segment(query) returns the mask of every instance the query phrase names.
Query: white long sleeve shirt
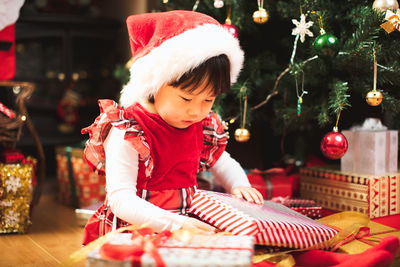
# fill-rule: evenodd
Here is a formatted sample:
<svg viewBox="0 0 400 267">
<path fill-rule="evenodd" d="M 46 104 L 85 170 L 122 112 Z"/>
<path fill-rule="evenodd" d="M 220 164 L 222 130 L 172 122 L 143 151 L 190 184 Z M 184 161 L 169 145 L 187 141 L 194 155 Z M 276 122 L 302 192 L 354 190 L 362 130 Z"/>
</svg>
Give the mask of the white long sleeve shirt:
<svg viewBox="0 0 400 267">
<path fill-rule="evenodd" d="M 108 202 L 113 213 L 118 217 L 132 224 L 139 225 L 146 223 L 155 231 L 169 230 L 173 231 L 180 228 L 187 217 L 165 210 L 141 198 L 136 195 L 136 187 L 139 163 L 138 160 L 138 153 L 128 141 L 124 140 L 125 131 L 113 127 L 104 143 L 106 158 L 106 187 L 108 198 Z M 238 186 L 251 186 L 244 171 L 238 162 L 233 159 L 227 152 L 224 152 L 212 168 L 209 169 L 215 179 L 229 192 L 234 188 Z"/>
</svg>

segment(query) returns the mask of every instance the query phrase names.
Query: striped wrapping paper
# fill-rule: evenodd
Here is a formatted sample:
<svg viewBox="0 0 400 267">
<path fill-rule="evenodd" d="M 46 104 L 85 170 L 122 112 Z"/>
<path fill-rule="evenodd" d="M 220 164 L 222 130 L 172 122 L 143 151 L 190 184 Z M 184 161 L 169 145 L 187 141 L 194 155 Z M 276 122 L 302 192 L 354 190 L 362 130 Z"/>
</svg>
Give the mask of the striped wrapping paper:
<svg viewBox="0 0 400 267">
<path fill-rule="evenodd" d="M 337 231 L 325 225 L 311 219 L 280 204 L 265 200 L 264 205 L 253 204 L 237 198 L 233 198 L 230 194 L 226 194 L 209 191 L 197 190 L 194 196 L 189 212 L 199 217 L 203 220 L 213 225 L 221 230 L 229 232 L 235 235 L 251 235 L 255 237 L 255 244 L 271 246 L 291 248 L 299 248 L 303 249 L 308 248 L 324 249 L 328 246 L 327 241 L 335 235 Z"/>
</svg>

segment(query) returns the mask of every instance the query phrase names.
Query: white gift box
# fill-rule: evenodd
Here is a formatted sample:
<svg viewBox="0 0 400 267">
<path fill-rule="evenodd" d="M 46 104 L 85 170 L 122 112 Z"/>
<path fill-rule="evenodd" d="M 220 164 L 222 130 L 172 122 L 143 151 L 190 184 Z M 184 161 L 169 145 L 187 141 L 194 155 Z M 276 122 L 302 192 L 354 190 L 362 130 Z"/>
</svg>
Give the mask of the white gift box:
<svg viewBox="0 0 400 267">
<path fill-rule="evenodd" d="M 398 130 L 387 130 L 387 128 L 381 124 L 380 119 L 367 118 L 361 127 L 354 127 L 350 130 L 345 130 L 341 132 L 346 138 L 348 142 L 348 149 L 345 155 L 341 159 L 341 171 L 363 174 L 380 175 L 391 173 L 396 173 L 398 170 Z"/>
<path fill-rule="evenodd" d="M 188 266 L 197 266 L 195 267 L 212 266 L 220 267 L 227 266 L 237 267 L 248 266 L 252 266 L 252 258 L 254 250 L 254 238 L 250 236 L 214 235 L 192 235 L 189 241 L 183 242 L 172 237 L 169 239 L 157 249 L 165 265 L 169 267 Z M 91 267 L 115 266 L 116 267 L 132 267 L 132 261 L 128 259 L 120 261 L 103 258 L 98 249 L 88 253 L 86 266 Z M 113 236 L 109 243 L 114 244 L 130 244 L 132 234 L 126 233 L 120 233 Z M 155 260 L 146 252 L 140 259 L 140 266 L 145 267 L 150 267 L 157 266 Z"/>
</svg>

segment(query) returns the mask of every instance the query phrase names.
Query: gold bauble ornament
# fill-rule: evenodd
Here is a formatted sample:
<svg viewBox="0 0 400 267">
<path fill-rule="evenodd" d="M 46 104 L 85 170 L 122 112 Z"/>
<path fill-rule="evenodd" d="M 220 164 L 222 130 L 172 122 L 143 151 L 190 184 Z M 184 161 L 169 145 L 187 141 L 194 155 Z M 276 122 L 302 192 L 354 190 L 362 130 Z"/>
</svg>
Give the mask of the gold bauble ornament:
<svg viewBox="0 0 400 267">
<path fill-rule="evenodd" d="M 375 9 L 378 9 L 382 11 L 385 11 L 389 9 L 392 10 L 397 10 L 399 7 L 399 5 L 397 1 L 395 0 L 375 0 L 372 7 Z"/>
<path fill-rule="evenodd" d="M 268 20 L 269 16 L 267 12 L 264 8 L 259 8 L 258 10 L 253 13 L 253 20 L 255 23 L 262 24 L 266 23 Z"/>
<path fill-rule="evenodd" d="M 239 128 L 235 130 L 234 136 L 236 141 L 241 142 L 247 142 L 250 138 L 250 131 L 245 128 Z"/>
<path fill-rule="evenodd" d="M 368 92 L 366 96 L 366 101 L 369 105 L 373 106 L 377 106 L 380 105 L 383 99 L 383 96 L 381 92 L 376 90 L 372 90 Z"/>
</svg>

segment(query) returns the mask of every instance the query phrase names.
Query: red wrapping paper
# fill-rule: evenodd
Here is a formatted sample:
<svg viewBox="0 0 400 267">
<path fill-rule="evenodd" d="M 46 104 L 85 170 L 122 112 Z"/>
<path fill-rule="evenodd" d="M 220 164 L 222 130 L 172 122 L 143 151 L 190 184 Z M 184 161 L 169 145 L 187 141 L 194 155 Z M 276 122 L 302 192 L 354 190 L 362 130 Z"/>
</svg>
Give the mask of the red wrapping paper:
<svg viewBox="0 0 400 267">
<path fill-rule="evenodd" d="M 256 188 L 262 194 L 263 198 L 267 200 L 276 197 L 287 197 L 291 198 L 296 192 L 298 187 L 299 175 L 297 174 L 288 175 L 288 169 L 275 168 L 264 171 L 261 171 L 257 169 L 251 170 L 247 176 L 252 187 Z"/>
</svg>

